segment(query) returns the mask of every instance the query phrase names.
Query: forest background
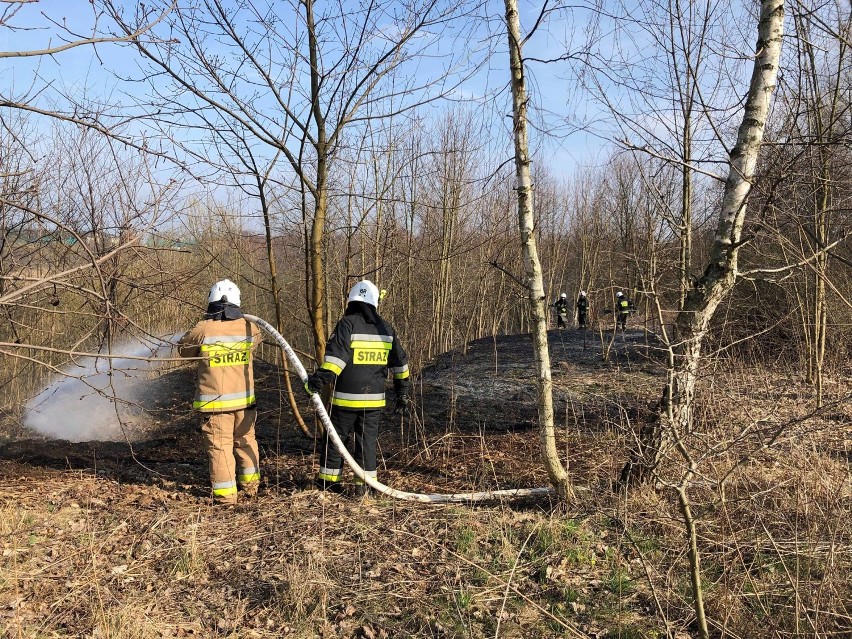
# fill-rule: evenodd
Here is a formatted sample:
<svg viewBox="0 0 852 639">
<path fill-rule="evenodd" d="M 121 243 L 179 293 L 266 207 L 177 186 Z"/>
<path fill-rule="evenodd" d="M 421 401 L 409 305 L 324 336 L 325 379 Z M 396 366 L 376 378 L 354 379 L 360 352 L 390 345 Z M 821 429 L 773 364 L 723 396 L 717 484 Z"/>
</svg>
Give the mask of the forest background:
<svg viewBox="0 0 852 639">
<path fill-rule="evenodd" d="M 247 289 L 246 300 L 257 313 L 286 323 L 288 337 L 306 351 L 320 352 L 352 281 L 368 276 L 390 292 L 383 311 L 404 330 L 416 363 L 478 337 L 528 329 L 516 233 L 505 47 L 500 12 L 484 4 L 354 7 L 338 5 L 308 19 L 295 8 L 207 1 L 169 11 L 170 5 L 5 3 L 2 25 L 5 39 L 2 279 L 6 342 L 97 351 L 117 326 L 146 333 L 174 331 L 199 313 L 208 281 L 227 274 Z M 594 318 L 610 308 L 617 288 L 636 299 L 642 326 L 658 332 L 703 270 L 710 249 L 726 160 L 746 84 L 754 24 L 743 6 L 630 3 L 610 7 L 546 5 L 521 9 L 527 27 L 536 226 L 548 296 L 587 290 Z M 845 149 L 848 134 L 846 14 L 822 4 L 811 23 L 794 11 L 787 30 L 779 86 L 767 130 L 742 249 L 743 276 L 728 301 L 714 338 L 731 349 L 801 366 L 809 380 L 848 357 L 848 221 Z M 63 355 L 5 347 L 13 362 L 4 374 L 32 390 Z M 68 314 L 75 319 L 60 342 L 48 324 Z M 2 404 L 21 406 L 14 392 Z"/>
<path fill-rule="evenodd" d="M 202 313 L 209 283 L 228 276 L 241 286 L 244 308 L 273 322 L 307 358 L 319 358 L 351 284 L 366 276 L 390 292 L 381 309 L 404 337 L 416 371 L 441 354 L 483 337 L 530 332 L 532 326 L 515 213 L 517 202 L 504 7 L 476 2 L 287 3 L 195 0 L 182 4 L 3 2 L 0 17 L 4 36 L 0 176 L 0 346 L 5 362 L 0 373 L 0 409 L 15 426 L 29 398 L 76 356 L 107 351 L 129 338 L 150 342 L 190 325 Z M 587 291 L 595 330 L 611 327 L 614 292 L 622 289 L 638 306 L 632 324 L 645 330 L 649 345 L 665 339 L 711 257 L 726 176 L 754 60 L 757 4 L 650 2 L 520 5 L 530 113 L 536 239 L 548 297 Z M 738 279 L 707 327 L 701 377 L 707 383 L 722 371 L 769 371 L 795 383 L 802 408 L 775 423 L 760 418 L 721 439 L 741 469 L 807 419 L 823 419 L 848 402 L 850 328 L 850 118 L 849 9 L 838 4 L 789 3 L 778 80 L 751 189 L 739 252 Z M 701 413 L 721 399 L 712 383 Z M 838 473 L 848 491 L 848 451 Z M 702 460 L 721 452 L 707 443 Z M 825 433 L 832 419 L 808 432 Z"/>
</svg>

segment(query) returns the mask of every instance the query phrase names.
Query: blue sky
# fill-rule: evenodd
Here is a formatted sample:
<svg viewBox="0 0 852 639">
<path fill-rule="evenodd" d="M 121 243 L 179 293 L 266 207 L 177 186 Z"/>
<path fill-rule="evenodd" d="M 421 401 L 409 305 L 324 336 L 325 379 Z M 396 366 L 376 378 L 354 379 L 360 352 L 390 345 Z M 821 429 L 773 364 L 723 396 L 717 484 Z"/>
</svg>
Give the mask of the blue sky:
<svg viewBox="0 0 852 639">
<path fill-rule="evenodd" d="M 587 167 L 604 163 L 612 148 L 607 139 L 620 135 L 607 119 L 598 118 L 598 109 L 575 80 L 576 63 L 543 64 L 530 62 L 527 69 L 535 129 L 530 139 L 535 148 L 534 161 L 547 166 L 558 176 L 570 177 Z M 140 56 L 130 47 L 122 44 L 100 44 L 75 48 L 53 56 L 5 59 L 0 81 L 19 95 L 34 86 L 40 90 L 38 100 L 47 101 L 62 93 L 81 95 L 110 104 L 146 90 L 145 85 L 118 83 L 114 74 L 135 75 Z M 5 51 L 38 49 L 60 44 L 69 36 L 57 25 L 65 25 L 81 37 L 91 36 L 95 18 L 89 0 L 40 0 L 23 5 L 9 24 L 0 29 L 0 43 Z M 509 147 L 507 115 L 510 111 L 506 47 L 502 21 L 504 8 L 502 2 L 489 0 L 480 14 L 473 41 L 484 47 L 486 40 L 493 53 L 481 72 L 460 86 L 454 94 L 473 100 L 497 91 L 499 97 L 485 107 L 492 110 L 494 119 L 503 123 L 493 130 L 494 147 Z M 524 50 L 526 58 L 552 59 L 580 46 L 590 25 L 588 11 L 583 8 L 566 8 L 537 31 Z M 620 53 L 638 59 L 649 53 L 647 33 L 626 21 L 604 20 L 596 37 L 596 46 L 605 56 L 615 49 L 611 33 L 617 29 L 630 34 L 630 48 Z M 522 28 L 527 31 L 537 18 L 541 5 L 536 2 L 520 2 Z M 623 88 L 604 83 L 604 90 L 628 110 L 629 96 Z M 429 74 L 442 62 L 440 56 L 420 60 L 417 72 Z M 638 0 L 621 9 L 636 11 L 644 5 Z M 662 127 L 664 118 L 659 123 L 649 120 L 650 127 Z M 751 42 L 742 42 L 741 49 L 748 52 Z M 739 92 L 735 89 L 730 94 L 735 101 Z M 541 128 L 549 131 L 551 135 L 541 135 Z M 127 7 L 135 6 L 136 2 L 126 2 Z M 739 25 L 748 34 L 750 27 Z M 455 46 L 444 42 L 441 47 Z"/>
<path fill-rule="evenodd" d="M 18 96 L 33 86 L 44 87 L 38 99 L 50 101 L 57 94 L 70 93 L 109 103 L 124 99 L 123 94 L 139 91 L 143 87 L 116 83 L 114 74 L 134 74 L 139 56 L 127 45 L 100 44 L 95 47 L 89 45 L 68 50 L 54 56 L 4 59 L 1 82 Z M 81 37 L 91 36 L 95 21 L 91 4 L 86 0 L 40 0 L 34 3 L 24 4 L 9 23 L 13 28 L 0 28 L 0 45 L 4 51 L 34 50 L 59 45 L 70 37 L 57 25 L 65 25 Z M 575 115 L 566 110 L 566 102 L 578 93 L 568 85 L 564 66 L 531 64 L 529 69 L 532 101 L 551 114 L 545 122 L 555 130 L 561 119 Z M 565 138 L 561 134 L 547 140 L 539 135 L 532 139 L 540 146 L 537 159 L 566 176 L 574 173 L 577 167 L 595 161 L 601 142 L 578 132 Z M 479 96 L 506 86 L 508 78 L 505 36 L 501 30 L 503 9 L 502 1 L 488 4 L 489 25 L 481 27 L 482 38 L 486 37 L 486 29 L 492 30 L 495 52 L 484 71 L 460 87 L 456 95 Z M 547 29 L 541 29 L 526 46 L 525 55 L 542 58 L 556 56 L 564 52 L 564 43 L 576 26 L 570 26 L 564 21 L 552 21 Z M 538 15 L 539 5 L 523 2 L 521 6 L 523 26 L 528 28 Z M 499 108 L 508 111 L 510 105 L 507 92 L 503 91 Z"/>
</svg>

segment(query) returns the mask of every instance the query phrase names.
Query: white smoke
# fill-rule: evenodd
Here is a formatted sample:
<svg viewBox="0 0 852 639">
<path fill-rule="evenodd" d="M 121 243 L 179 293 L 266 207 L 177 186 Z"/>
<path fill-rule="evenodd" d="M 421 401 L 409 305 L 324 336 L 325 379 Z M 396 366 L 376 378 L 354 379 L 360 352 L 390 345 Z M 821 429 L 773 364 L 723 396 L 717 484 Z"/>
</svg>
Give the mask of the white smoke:
<svg viewBox="0 0 852 639">
<path fill-rule="evenodd" d="M 169 343 L 179 336 L 169 336 L 157 341 L 134 340 L 123 343 L 111 351 L 112 358 L 85 357 L 63 368 L 64 375 L 53 381 L 27 404 L 23 423 L 26 427 L 46 436 L 75 442 L 92 441 L 123 441 L 136 438 L 132 424 L 145 416 L 137 404 L 141 398 L 145 380 L 161 366 L 162 362 L 133 359 L 129 357 L 157 358 L 169 355 L 171 348 Z"/>
</svg>

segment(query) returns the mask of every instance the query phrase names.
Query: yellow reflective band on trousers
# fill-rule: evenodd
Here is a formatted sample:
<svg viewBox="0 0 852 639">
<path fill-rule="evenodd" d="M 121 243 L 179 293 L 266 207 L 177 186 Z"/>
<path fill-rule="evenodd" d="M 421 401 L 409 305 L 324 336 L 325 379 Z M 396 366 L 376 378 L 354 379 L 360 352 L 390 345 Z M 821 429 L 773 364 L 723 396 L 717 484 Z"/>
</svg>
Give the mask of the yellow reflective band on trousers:
<svg viewBox="0 0 852 639">
<path fill-rule="evenodd" d="M 386 404 L 386 400 L 384 399 L 356 400 L 333 397 L 331 403 L 334 405 L 345 408 L 361 409 L 374 408 L 383 408 Z"/>
<path fill-rule="evenodd" d="M 209 399 L 204 396 L 195 400 L 192 407 L 200 411 L 212 412 L 235 410 L 249 407 L 256 403 L 255 395 L 252 392 L 251 394 L 242 394 L 238 397 L 223 399 L 227 396 L 214 396 Z"/>
<path fill-rule="evenodd" d="M 260 472 L 255 472 L 250 474 L 236 475 L 237 482 L 242 483 L 249 483 L 261 480 L 260 479 Z"/>
<path fill-rule="evenodd" d="M 378 471 L 364 471 L 365 475 L 370 478 L 376 480 L 378 476 Z M 356 476 L 352 482 L 356 485 L 364 485 L 366 482 L 362 479 Z"/>
<path fill-rule="evenodd" d="M 333 482 L 337 482 L 341 480 L 342 476 L 341 474 L 329 474 L 320 472 L 318 474 L 318 478 L 325 481 Z"/>
<path fill-rule="evenodd" d="M 216 482 L 212 484 L 212 494 L 215 496 L 228 496 L 237 493 L 236 481 L 227 481 L 225 482 Z"/>
</svg>

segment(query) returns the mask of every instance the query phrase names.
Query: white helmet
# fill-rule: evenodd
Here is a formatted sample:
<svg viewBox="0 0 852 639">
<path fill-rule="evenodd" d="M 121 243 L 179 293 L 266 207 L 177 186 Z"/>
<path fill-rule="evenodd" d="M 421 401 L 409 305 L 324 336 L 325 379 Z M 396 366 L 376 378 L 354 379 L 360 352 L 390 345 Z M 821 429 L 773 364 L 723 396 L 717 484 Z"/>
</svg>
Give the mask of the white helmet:
<svg viewBox="0 0 852 639">
<path fill-rule="evenodd" d="M 353 286 L 349 293 L 348 300 L 350 302 L 354 301 L 365 302 L 377 308 L 380 297 L 380 293 L 375 284 L 368 280 L 362 280 Z"/>
<path fill-rule="evenodd" d="M 215 283 L 211 289 L 208 298 L 208 303 L 212 303 L 220 301 L 224 301 L 240 307 L 241 301 L 240 289 L 230 280 L 225 279 Z"/>
<path fill-rule="evenodd" d="M 619 291 L 617 292 L 616 293 L 616 297 L 621 297 L 623 296 L 623 292 Z"/>
<path fill-rule="evenodd" d="M 586 296 L 586 292 L 584 291 L 580 291 L 579 295 L 582 297 L 584 297 Z"/>
<path fill-rule="evenodd" d="M 567 294 L 565 293 L 561 293 L 560 296 L 560 298 L 567 298 Z"/>
</svg>

